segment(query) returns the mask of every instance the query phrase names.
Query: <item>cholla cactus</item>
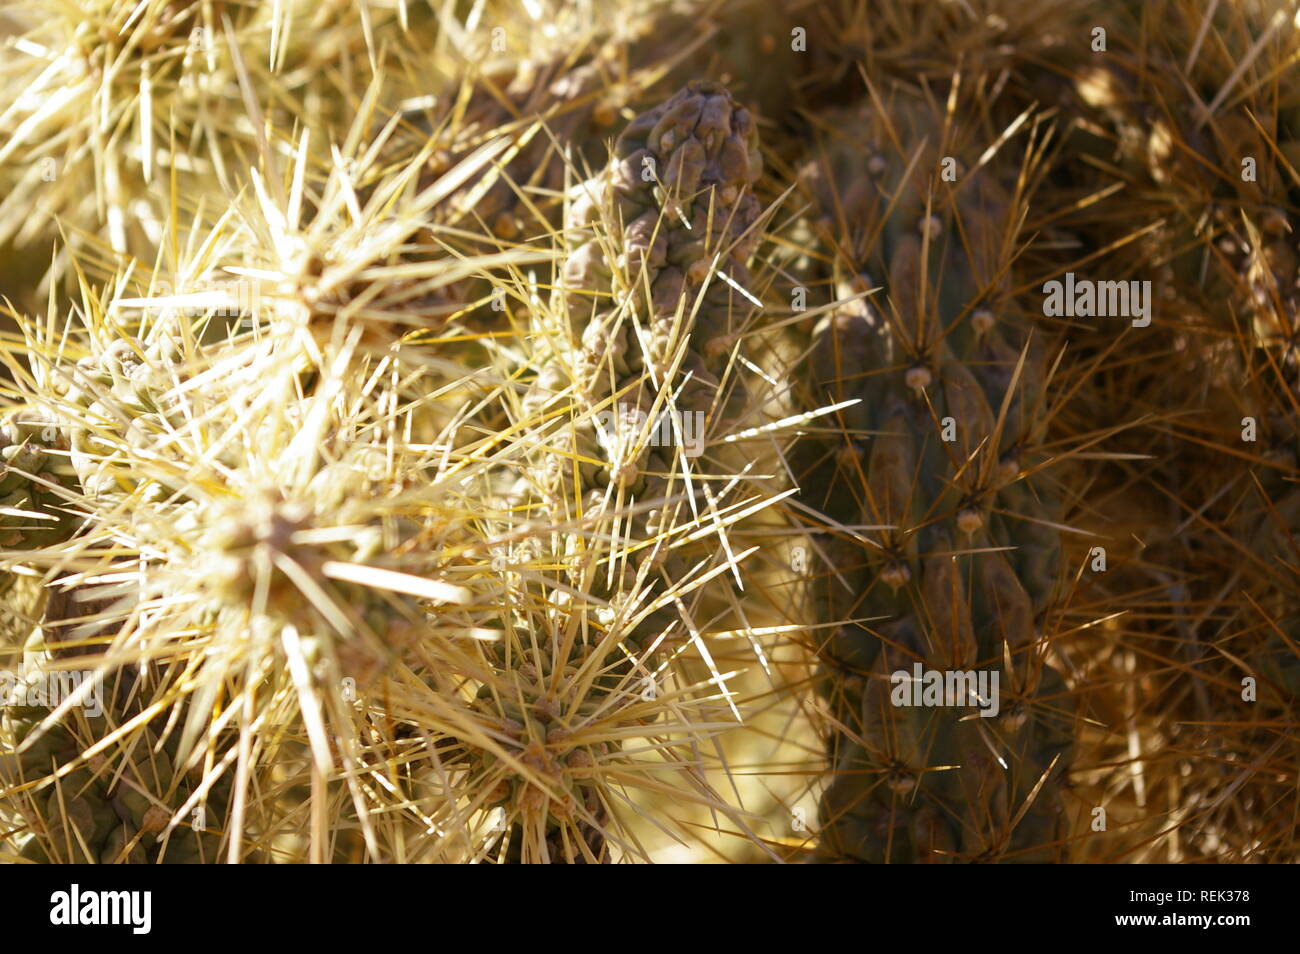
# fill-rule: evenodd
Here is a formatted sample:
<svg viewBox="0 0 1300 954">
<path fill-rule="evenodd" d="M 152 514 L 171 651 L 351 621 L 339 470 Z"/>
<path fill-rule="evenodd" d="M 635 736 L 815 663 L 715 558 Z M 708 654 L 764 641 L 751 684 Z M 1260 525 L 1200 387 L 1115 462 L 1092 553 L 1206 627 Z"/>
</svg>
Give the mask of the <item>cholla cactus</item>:
<svg viewBox="0 0 1300 954">
<path fill-rule="evenodd" d="M 745 512 L 705 489 L 728 458 L 717 445 L 728 404 L 724 390 L 739 390 L 732 363 L 752 325 L 754 283 L 746 266 L 759 237 L 761 207 L 752 190 L 761 170 L 755 127 L 748 113 L 719 85 L 698 82 L 631 123 L 619 138 L 609 167 L 579 188 L 566 214 L 569 238 L 576 246 L 563 265 L 562 287 L 549 308 L 536 307 L 536 380 L 520 406 L 524 416 L 538 420 L 555 449 L 538 474 L 520 475 L 509 495 L 515 509 L 543 508 L 561 533 L 537 559 L 571 565 L 569 580 L 583 596 L 565 598 L 599 605 L 593 632 L 570 635 L 556 622 L 544 631 L 560 631 L 523 658 L 553 684 L 583 683 L 585 694 L 562 708 L 594 707 L 597 718 L 585 734 L 599 739 L 608 774 L 618 775 L 629 730 L 611 731 L 610 723 L 664 720 L 647 730 L 662 738 L 689 731 L 699 689 L 675 671 L 674 659 L 693 646 L 716 679 L 720 679 L 694 622 L 704 583 L 736 570 L 688 542 L 722 538 Z M 586 843 L 595 857 L 605 832 L 592 813 L 567 841 Z M 554 858 L 563 847 L 553 838 L 549 850 Z M 728 474 L 731 486 L 743 485 L 744 478 Z M 726 554 L 738 563 L 749 552 Z"/>
<path fill-rule="evenodd" d="M 816 582 L 817 623 L 844 622 L 827 636 L 813 633 L 825 666 L 832 778 L 822 802 L 822 844 L 829 858 L 884 861 L 1040 860 L 1058 853 L 1065 832 L 1061 801 L 1072 718 L 1070 701 L 1053 663 L 1049 607 L 1060 576 L 1059 545 L 1045 483 L 1028 478 L 1048 461 L 1040 449 L 1045 417 L 1043 356 L 1015 302 L 1011 272 L 1026 204 L 1038 178 L 1039 137 L 1017 151 L 1009 131 L 983 142 L 955 121 L 961 105 L 946 110 L 914 90 L 895 87 L 852 114 L 829 117 L 806 174 L 842 298 L 816 325 L 806 373 L 814 404 L 858 400 L 841 412 L 842 434 L 806 442 L 800 471 L 806 503 L 826 514 L 828 568 Z M 916 668 L 953 686 L 952 674 L 981 672 L 987 681 L 956 694 L 923 697 Z"/>
<path fill-rule="evenodd" d="M 583 228 L 597 215 L 619 224 L 622 233 L 608 248 L 598 235 L 579 246 L 565 265 L 568 316 L 583 329 L 579 373 L 580 396 L 593 407 L 612 397 L 650 418 L 658 411 L 707 412 L 718 400 L 719 386 L 754 300 L 746 264 L 758 240 L 759 202 L 751 190 L 762 169 L 753 118 L 720 87 L 702 83 L 687 87 L 660 107 L 636 119 L 619 138 L 608 177 L 588 184 L 569 216 L 571 227 Z M 640 474 L 634 457 L 613 462 L 613 479 L 631 487 Z M 665 389 L 671 389 L 671 401 L 660 403 Z M 658 471 L 672 462 L 659 460 Z"/>
</svg>

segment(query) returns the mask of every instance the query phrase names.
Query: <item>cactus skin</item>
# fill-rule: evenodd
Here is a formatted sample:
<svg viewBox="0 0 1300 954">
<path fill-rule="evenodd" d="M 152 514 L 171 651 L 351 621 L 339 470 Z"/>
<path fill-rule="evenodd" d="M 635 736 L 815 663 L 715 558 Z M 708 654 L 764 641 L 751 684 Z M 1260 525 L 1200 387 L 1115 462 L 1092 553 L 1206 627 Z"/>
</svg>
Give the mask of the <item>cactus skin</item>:
<svg viewBox="0 0 1300 954">
<path fill-rule="evenodd" d="M 580 235 L 600 218 L 614 224 L 613 248 L 593 233 L 567 260 L 564 271 L 568 315 L 582 343 L 577 382 L 584 404 L 594 410 L 612 402 L 652 420 L 665 411 L 707 412 L 713 407 L 730 353 L 751 306 L 718 273 L 745 289 L 751 282 L 746 264 L 757 243 L 760 206 L 751 189 L 761 173 L 762 162 L 752 116 L 717 83 L 691 83 L 659 107 L 635 119 L 617 140 L 611 167 L 587 187 L 585 198 L 571 206 L 567 224 Z M 670 471 L 672 451 L 605 447 L 609 477 L 645 499 L 656 482 L 644 473 Z M 672 404 L 658 399 L 669 384 L 679 391 Z"/>
<path fill-rule="evenodd" d="M 77 520 L 67 509 L 67 496 L 59 494 L 59 487 L 67 487 L 73 480 L 61 431 L 52 424 L 40 422 L 37 416 L 20 409 L 5 414 L 0 426 L 0 549 L 12 551 L 34 550 L 66 540 L 76 528 Z M 4 587 L 9 574 L 0 572 L 0 590 Z"/>
<path fill-rule="evenodd" d="M 571 205 L 566 224 L 571 229 L 587 228 L 604 212 L 621 232 L 616 263 L 610 263 L 594 239 L 578 249 L 566 266 L 566 287 L 581 290 L 632 293 L 651 316 L 651 368 L 662 372 L 675 327 L 673 316 L 683 295 L 695 294 L 712 276 L 708 267 L 714 254 L 724 255 L 718 267 L 743 286 L 745 264 L 758 240 L 751 228 L 759 215 L 759 202 L 750 190 L 761 174 L 762 164 L 754 118 L 719 83 L 699 82 L 689 84 L 664 103 L 634 120 L 617 139 L 611 166 L 584 190 L 589 201 Z M 712 338 L 728 334 L 731 296 L 715 288 L 696 318 L 695 348 L 703 346 L 702 337 Z M 569 309 L 574 321 L 610 333 L 596 318 L 608 320 L 610 309 L 600 309 L 593 318 L 591 302 L 577 298 Z M 629 349 L 629 375 L 641 367 L 637 349 Z M 708 363 L 700 356 L 696 367 Z M 714 364 L 721 355 L 710 353 Z"/>
<path fill-rule="evenodd" d="M 219 858 L 223 840 L 220 828 L 230 801 L 231 775 L 225 772 L 175 827 L 168 831 L 173 815 L 186 803 L 203 777 L 175 765 L 179 734 L 174 731 L 160 740 L 156 723 L 149 722 L 55 780 L 55 773 L 81 758 L 86 748 L 141 713 L 149 679 L 117 670 L 103 678 L 100 695 L 102 713 L 93 716 L 75 706 L 48 727 L 40 728 L 53 707 L 25 704 L 24 687 L 42 678 L 54 678 L 50 663 L 66 670 L 69 660 L 84 655 L 89 673 L 100 644 L 112 637 L 115 600 L 89 597 L 77 587 L 49 589 L 42 623 L 28 639 L 0 721 L 0 783 L 5 789 L 6 814 L 13 831 L 11 844 L 21 859 L 40 863 L 167 864 L 210 863 Z"/>
<path fill-rule="evenodd" d="M 843 300 L 882 283 L 883 291 L 829 311 L 816 326 L 804 372 L 813 408 L 856 397 L 862 402 L 843 411 L 844 434 L 837 439 L 807 441 L 795 456 L 805 502 L 841 524 L 877 527 L 871 547 L 836 538 L 826 545 L 833 567 L 815 581 L 817 622 L 845 621 L 818 647 L 824 663 L 822 686 L 833 724 L 828 741 L 832 776 L 821 806 L 822 846 L 828 859 L 868 862 L 1041 861 L 1055 857 L 1064 832 L 1061 799 L 1068 759 L 1071 706 L 1061 677 L 1045 661 L 1044 616 L 1060 573 L 1059 540 L 1039 522 L 1052 517 L 1050 494 L 1024 472 L 1035 465 L 1044 357 L 1031 344 L 1000 426 L 997 418 L 1028 335 L 1015 316 L 1008 271 L 1021 199 L 1012 192 L 1019 163 L 1001 157 L 975 170 L 984 143 L 955 143 L 939 109 L 901 92 L 883 113 L 873 106 L 826 123 L 840 141 L 824 143 L 803 176 L 821 214 L 818 228 L 835 252 L 838 296 Z M 918 663 L 926 670 L 987 670 L 999 676 L 1000 712 L 986 720 L 976 704 L 942 707 L 894 706 L 890 675 Z M 957 158 L 957 181 L 948 185 L 937 174 L 943 155 Z"/>
<path fill-rule="evenodd" d="M 55 782 L 25 795 L 41 802 L 33 811 L 7 810 L 14 832 L 12 843 L 19 857 L 36 862 L 166 864 L 210 863 L 221 858 L 223 806 L 229 803 L 229 774 L 208 789 L 201 814 L 189 814 L 169 834 L 166 830 L 174 813 L 187 801 L 196 786 L 192 775 L 175 771 L 173 741 L 156 750 L 157 736 L 147 728 L 135 740 L 138 763 L 119 774 L 119 761 L 100 754 Z M 59 722 L 45 729 L 32 746 L 15 755 L 14 750 L 34 732 L 49 711 L 28 709 L 6 714 L 0 727 L 0 780 L 13 803 L 21 806 L 24 796 L 14 791 L 53 776 L 54 771 L 78 758 L 89 742 L 110 730 L 103 718 L 88 720 L 84 731 Z"/>
</svg>

